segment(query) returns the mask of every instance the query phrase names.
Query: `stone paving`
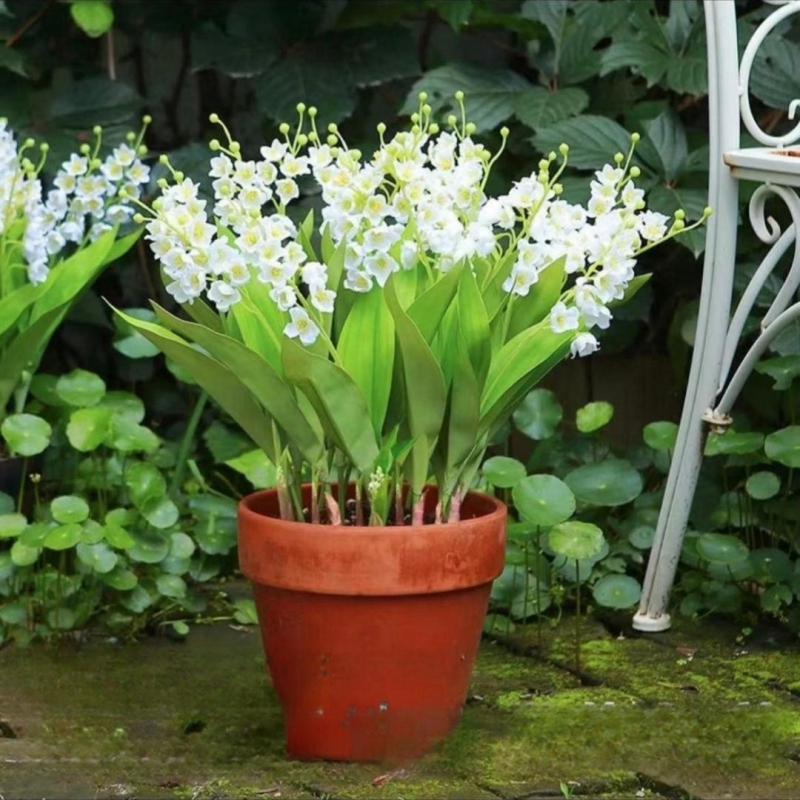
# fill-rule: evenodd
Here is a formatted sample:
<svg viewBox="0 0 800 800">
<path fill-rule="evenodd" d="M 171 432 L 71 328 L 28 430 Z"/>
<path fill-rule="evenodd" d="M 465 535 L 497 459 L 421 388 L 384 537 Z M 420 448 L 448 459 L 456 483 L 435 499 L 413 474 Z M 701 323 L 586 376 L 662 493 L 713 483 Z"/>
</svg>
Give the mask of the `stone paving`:
<svg viewBox="0 0 800 800">
<path fill-rule="evenodd" d="M 737 644 L 736 629 L 713 619 L 697 625 L 685 621 L 668 634 L 638 638 L 624 628 L 624 617 L 617 626 L 583 623 L 581 676 L 575 676 L 572 620 L 538 632 L 534 626 L 506 641 L 484 641 L 461 724 L 455 734 L 428 757 L 402 767 L 290 762 L 283 753 L 280 711 L 264 669 L 257 630 L 220 625 L 195 627 L 184 643 L 150 638 L 135 644 L 114 644 L 102 640 L 0 651 L 0 795 L 6 800 L 80 798 L 390 798 L 550 798 L 573 797 L 789 800 L 800 796 L 800 651 L 790 638 Z"/>
</svg>

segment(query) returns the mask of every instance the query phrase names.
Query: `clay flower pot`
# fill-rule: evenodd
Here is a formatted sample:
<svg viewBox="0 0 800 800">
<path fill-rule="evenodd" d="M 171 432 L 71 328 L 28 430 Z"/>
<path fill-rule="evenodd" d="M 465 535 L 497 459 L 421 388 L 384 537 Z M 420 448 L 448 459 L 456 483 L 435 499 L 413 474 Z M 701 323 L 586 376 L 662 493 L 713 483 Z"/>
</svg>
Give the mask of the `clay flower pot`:
<svg viewBox="0 0 800 800">
<path fill-rule="evenodd" d="M 284 712 L 288 754 L 294 758 L 354 761 L 396 761 L 421 755 L 448 734 L 458 723 L 477 651 L 493 579 L 503 571 L 506 507 L 495 498 L 474 492 L 464 500 L 459 523 L 400 527 L 335 527 L 279 520 L 277 493 L 264 490 L 244 498 L 239 507 L 239 558 L 242 571 L 252 582 L 268 668 Z M 436 493 L 428 491 L 432 512 Z"/>
</svg>

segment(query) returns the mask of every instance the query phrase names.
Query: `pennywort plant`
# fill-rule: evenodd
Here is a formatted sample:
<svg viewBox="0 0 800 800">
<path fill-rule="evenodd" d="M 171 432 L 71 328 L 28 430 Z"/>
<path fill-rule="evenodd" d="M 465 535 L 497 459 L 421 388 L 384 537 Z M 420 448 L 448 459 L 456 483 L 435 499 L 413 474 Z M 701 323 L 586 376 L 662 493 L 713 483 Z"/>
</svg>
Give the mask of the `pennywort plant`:
<svg viewBox="0 0 800 800">
<path fill-rule="evenodd" d="M 147 152 L 142 140 L 150 118 L 146 118 L 139 133 L 128 133 L 127 140 L 102 159 L 103 132 L 99 126 L 93 129 L 94 143 L 84 143 L 57 171 L 51 184 L 43 179 L 49 145 L 27 139 L 19 144 L 5 119 L 0 119 L 0 422 L 5 417 L 10 400 L 14 397 L 14 412 L 23 411 L 31 377 L 48 342 L 79 293 L 99 274 L 100 270 L 126 252 L 138 238 L 139 232 L 120 237 L 120 227 L 129 225 L 134 210 L 130 200 L 139 197 L 151 171 L 140 159 Z"/>
<path fill-rule="evenodd" d="M 591 181 L 591 199 L 585 207 L 562 201 L 560 179 L 569 163 L 566 143 L 499 197 L 489 198 L 484 189 L 509 135 L 495 154 L 472 138 L 476 127 L 467 121 L 462 92 L 455 94 L 461 116 L 450 115 L 444 131 L 433 118 L 424 92 L 409 128 L 386 139 L 386 125 L 379 125 L 380 147 L 369 157 L 348 146 L 335 124 L 321 135 L 314 109 L 298 104 L 299 126 L 280 125 L 281 138 L 261 148 L 260 160 L 249 160 L 215 114 L 227 141 L 211 141 L 212 200 L 206 199 L 199 186 L 174 169 L 161 183 L 162 195 L 136 219 L 147 224 L 147 236 L 166 277 L 166 288 L 194 321 L 185 321 L 156 306 L 157 324 L 126 320 L 187 370 L 225 408 L 278 467 L 283 517 L 305 518 L 299 483 L 311 480 L 310 520 L 336 523 L 345 518 L 346 483 L 355 483 L 355 521 L 379 525 L 424 522 L 426 486 L 434 482 L 439 493 L 431 521 L 459 520 L 461 500 L 472 485 L 489 441 L 541 377 L 568 355 L 588 355 L 599 347 L 592 330 L 609 326 L 613 306 L 631 296 L 647 277 L 633 277 L 637 255 L 690 228 L 681 210 L 671 219 L 647 209 L 631 159 L 638 136 L 632 135 L 628 154 L 618 153 Z M 298 226 L 288 209 L 304 187 L 322 194 L 321 222 L 311 212 Z"/>
</svg>

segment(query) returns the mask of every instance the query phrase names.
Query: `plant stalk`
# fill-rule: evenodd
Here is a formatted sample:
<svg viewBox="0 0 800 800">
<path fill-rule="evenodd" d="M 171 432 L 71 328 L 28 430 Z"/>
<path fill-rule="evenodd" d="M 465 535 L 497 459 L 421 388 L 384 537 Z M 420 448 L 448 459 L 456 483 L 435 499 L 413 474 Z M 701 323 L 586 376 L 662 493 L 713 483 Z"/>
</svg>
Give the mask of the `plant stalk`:
<svg viewBox="0 0 800 800">
<path fill-rule="evenodd" d="M 186 468 L 186 464 L 204 409 L 209 397 L 205 391 L 201 391 L 196 400 L 182 437 L 176 459 L 176 464 L 169 487 L 169 495 L 174 499 L 181 485 Z"/>
</svg>

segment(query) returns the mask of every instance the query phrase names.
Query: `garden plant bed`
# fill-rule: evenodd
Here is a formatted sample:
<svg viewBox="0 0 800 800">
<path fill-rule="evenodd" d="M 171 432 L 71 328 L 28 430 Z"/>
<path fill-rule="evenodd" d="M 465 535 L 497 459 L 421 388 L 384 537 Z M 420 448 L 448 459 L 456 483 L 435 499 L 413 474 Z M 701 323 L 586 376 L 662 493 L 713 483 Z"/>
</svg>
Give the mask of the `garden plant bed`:
<svg viewBox="0 0 800 800">
<path fill-rule="evenodd" d="M 545 629 L 542 653 L 537 653 L 535 625 L 505 642 L 483 641 L 463 720 L 455 733 L 429 756 L 412 764 L 382 766 L 292 762 L 284 757 L 280 710 L 264 671 L 257 629 L 219 625 L 195 628 L 183 644 L 159 637 L 128 646 L 97 641 L 78 647 L 70 643 L 0 651 L 0 794 L 5 798 L 197 798 L 560 798 L 562 781 L 578 797 L 631 798 L 795 798 L 800 796 L 800 655 L 783 641 L 736 642 L 737 630 L 714 620 L 696 624 L 678 620 L 676 629 L 658 637 L 617 637 L 599 623 L 583 623 L 583 684 L 572 673 L 573 624 L 566 618 L 556 630 Z"/>
</svg>

